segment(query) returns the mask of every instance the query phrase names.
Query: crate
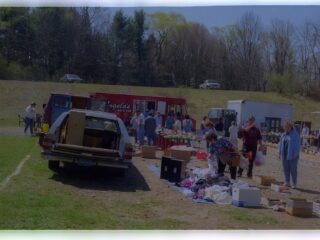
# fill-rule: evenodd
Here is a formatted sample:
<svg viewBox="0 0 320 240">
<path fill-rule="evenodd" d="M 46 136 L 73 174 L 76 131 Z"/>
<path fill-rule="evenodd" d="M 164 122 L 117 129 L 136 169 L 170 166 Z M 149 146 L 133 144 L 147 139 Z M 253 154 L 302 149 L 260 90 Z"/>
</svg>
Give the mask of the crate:
<svg viewBox="0 0 320 240">
<path fill-rule="evenodd" d="M 160 178 L 163 179 L 165 179 L 171 182 L 180 182 L 184 177 L 185 179 L 186 171 L 186 162 L 182 160 L 176 159 L 169 157 L 162 157 L 161 166 Z"/>
</svg>

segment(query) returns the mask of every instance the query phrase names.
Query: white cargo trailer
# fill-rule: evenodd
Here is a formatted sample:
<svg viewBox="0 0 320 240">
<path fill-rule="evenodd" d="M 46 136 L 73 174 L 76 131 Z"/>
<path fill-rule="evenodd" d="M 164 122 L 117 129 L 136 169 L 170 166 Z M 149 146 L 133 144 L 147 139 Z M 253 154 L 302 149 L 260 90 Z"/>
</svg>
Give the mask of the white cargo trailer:
<svg viewBox="0 0 320 240">
<path fill-rule="evenodd" d="M 234 109 L 237 113 L 237 122 L 238 126 L 241 126 L 247 121 L 248 117 L 253 116 L 256 118 L 256 126 L 265 130 L 270 131 L 278 132 L 281 126 L 283 126 L 285 121 L 292 121 L 293 117 L 293 104 L 277 103 L 268 102 L 249 100 L 229 100 L 228 103 L 228 109 Z"/>
</svg>

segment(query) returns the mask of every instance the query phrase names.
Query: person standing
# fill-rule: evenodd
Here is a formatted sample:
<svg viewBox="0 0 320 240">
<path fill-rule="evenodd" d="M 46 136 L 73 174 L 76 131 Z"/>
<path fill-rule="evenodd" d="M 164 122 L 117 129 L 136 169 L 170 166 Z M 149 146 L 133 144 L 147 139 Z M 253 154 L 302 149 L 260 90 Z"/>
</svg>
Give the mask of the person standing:
<svg viewBox="0 0 320 240">
<path fill-rule="evenodd" d="M 152 113 L 149 113 L 149 115 L 145 121 L 144 125 L 145 129 L 145 132 L 147 137 L 148 145 L 155 145 L 155 132 L 157 127 L 155 118 L 153 117 Z"/>
<path fill-rule="evenodd" d="M 172 115 L 172 113 L 169 113 L 166 120 L 165 124 L 165 128 L 170 129 L 172 130 L 173 128 L 174 123 L 174 119 Z"/>
<path fill-rule="evenodd" d="M 182 128 L 182 124 L 180 118 L 180 113 L 177 113 L 176 116 L 174 124 L 174 129 L 179 135 L 181 132 Z"/>
<path fill-rule="evenodd" d="M 201 122 L 200 129 L 201 131 L 201 133 L 203 136 L 206 130 L 206 126 L 208 119 L 208 117 L 206 116 L 204 116 Z"/>
<path fill-rule="evenodd" d="M 138 111 L 138 115 L 139 114 L 137 119 L 138 123 L 138 129 L 137 133 L 139 145 L 144 145 L 144 134 L 145 136 L 144 129 L 144 114 L 140 111 Z"/>
<path fill-rule="evenodd" d="M 307 125 L 305 123 L 301 132 L 302 142 L 303 147 L 308 147 L 308 139 L 310 130 L 309 129 Z"/>
<path fill-rule="evenodd" d="M 246 126 L 241 130 L 240 130 L 242 138 L 243 138 L 243 148 L 242 152 L 248 155 L 249 161 L 249 165 L 247 173 L 247 177 L 252 178 L 253 165 L 256 155 L 258 145 L 258 143 L 260 148 L 262 145 L 262 138 L 260 130 L 255 126 L 255 119 L 252 115 L 248 120 Z M 239 168 L 238 172 L 238 176 L 241 177 L 242 175 L 243 169 Z"/>
<path fill-rule="evenodd" d="M 156 124 L 157 128 L 161 128 L 162 126 L 162 117 L 159 111 L 155 114 L 157 115 L 154 117 L 156 121 Z"/>
<path fill-rule="evenodd" d="M 185 118 L 182 123 L 182 126 L 183 132 L 188 133 L 192 132 L 193 125 L 192 121 L 189 116 L 188 113 L 185 117 Z"/>
<path fill-rule="evenodd" d="M 234 120 L 233 122 L 232 120 L 231 125 L 229 128 L 230 138 L 229 136 L 229 141 L 233 144 L 234 148 L 238 149 L 238 129 Z"/>
<path fill-rule="evenodd" d="M 217 135 L 220 136 L 224 136 L 224 125 L 222 121 L 222 118 L 220 118 L 218 122 L 215 126 L 216 132 L 217 130 Z"/>
<path fill-rule="evenodd" d="M 284 185 L 286 186 L 290 186 L 290 176 L 292 180 L 292 184 L 291 186 L 292 188 L 296 188 L 297 184 L 297 169 L 298 161 L 300 153 L 300 140 L 298 132 L 294 129 L 294 125 L 290 122 L 286 122 L 284 126 L 285 131 L 286 132 L 282 134 L 278 147 L 278 151 L 279 157 L 282 161 L 283 169 L 285 180 Z"/>
<path fill-rule="evenodd" d="M 134 115 L 132 117 L 130 121 L 131 129 L 132 129 L 132 133 L 135 139 L 135 143 L 136 142 L 138 141 L 137 137 L 138 127 L 138 117 L 140 113 L 137 110 Z"/>
<path fill-rule="evenodd" d="M 36 108 L 36 104 L 37 103 L 33 102 L 25 109 L 25 125 L 24 134 L 28 133 L 27 132 L 27 129 L 30 128 L 30 131 L 32 137 L 33 135 L 34 122 L 36 119 L 36 111 L 35 106 Z"/>
</svg>

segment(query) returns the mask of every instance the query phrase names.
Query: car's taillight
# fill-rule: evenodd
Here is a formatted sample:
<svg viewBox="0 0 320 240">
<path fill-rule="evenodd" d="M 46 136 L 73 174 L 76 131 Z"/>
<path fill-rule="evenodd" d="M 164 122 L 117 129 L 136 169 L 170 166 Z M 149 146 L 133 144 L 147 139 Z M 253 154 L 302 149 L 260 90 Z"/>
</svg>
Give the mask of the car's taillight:
<svg viewBox="0 0 320 240">
<path fill-rule="evenodd" d="M 130 143 L 128 143 L 126 144 L 125 145 L 124 160 L 129 161 L 131 161 L 134 154 L 134 149 L 132 144 Z"/>
<path fill-rule="evenodd" d="M 43 140 L 42 143 L 42 147 L 46 149 L 50 149 L 51 148 L 53 144 L 53 140 L 47 135 L 46 135 Z"/>
</svg>

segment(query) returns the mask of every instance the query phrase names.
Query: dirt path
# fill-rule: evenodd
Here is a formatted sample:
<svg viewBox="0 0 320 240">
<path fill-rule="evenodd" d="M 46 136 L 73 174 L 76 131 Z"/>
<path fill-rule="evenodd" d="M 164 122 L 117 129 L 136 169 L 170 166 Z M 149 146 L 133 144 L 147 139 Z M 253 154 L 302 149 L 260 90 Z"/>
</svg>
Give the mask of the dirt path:
<svg viewBox="0 0 320 240">
<path fill-rule="evenodd" d="M 161 180 L 156 174 L 148 169 L 149 164 L 155 164 L 160 165 L 160 159 L 145 159 L 138 157 L 134 157 L 134 168 L 129 171 L 126 177 L 122 179 L 112 180 L 103 178 L 94 180 L 90 177 L 86 178 L 82 176 L 78 178 L 70 175 L 56 175 L 56 180 L 64 183 L 66 187 L 75 194 L 100 200 L 111 206 L 112 206 L 118 201 L 129 202 L 135 206 L 140 206 L 137 212 L 126 211 L 126 209 L 121 213 L 123 217 L 136 217 L 150 219 L 168 219 L 185 223 L 182 228 L 189 229 L 320 229 L 320 218 L 309 218 L 307 219 L 290 216 L 282 212 L 275 212 L 269 209 L 247 209 L 239 208 L 229 205 L 221 205 L 201 203 L 196 203 L 187 199 L 179 192 L 168 184 L 165 180 Z M 267 196 L 285 199 L 291 196 L 300 196 L 311 200 L 320 199 L 319 171 L 320 167 L 319 163 L 312 163 L 305 160 L 300 162 L 299 167 L 299 180 L 298 189 L 294 190 L 289 194 L 284 194 L 271 191 L 268 187 L 262 188 L 262 196 Z M 254 169 L 254 174 L 261 174 L 273 176 L 282 181 L 282 174 L 280 161 L 274 156 L 273 150 L 269 150 L 268 161 L 266 165 Z M 205 161 L 193 160 L 195 165 L 205 165 Z M 253 181 L 246 178 L 241 179 L 252 185 L 256 185 Z M 158 152 L 159 158 L 162 152 Z"/>
<path fill-rule="evenodd" d="M 24 128 L 22 127 L 0 127 L 0 135 L 13 136 L 22 136 L 26 135 L 24 133 Z M 30 137 L 30 133 L 28 129 L 28 134 Z"/>
</svg>

